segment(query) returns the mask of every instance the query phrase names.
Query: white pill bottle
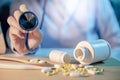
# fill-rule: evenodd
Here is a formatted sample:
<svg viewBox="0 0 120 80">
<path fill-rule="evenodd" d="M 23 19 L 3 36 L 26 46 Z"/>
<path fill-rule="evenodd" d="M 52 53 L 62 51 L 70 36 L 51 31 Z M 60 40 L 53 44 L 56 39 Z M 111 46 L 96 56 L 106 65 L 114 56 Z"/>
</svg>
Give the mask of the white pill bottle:
<svg viewBox="0 0 120 80">
<path fill-rule="evenodd" d="M 54 62 L 57 63 L 66 63 L 70 62 L 70 55 L 67 53 L 62 51 L 56 50 L 52 50 L 49 55 L 49 59 Z"/>
<path fill-rule="evenodd" d="M 90 64 L 97 62 L 102 61 L 110 57 L 111 52 L 111 48 L 109 43 L 106 41 L 102 39 L 100 39 L 95 41 L 89 42 L 85 41 L 79 42 L 74 50 L 73 54 L 75 59 L 80 62 L 80 63 L 85 65 Z"/>
</svg>

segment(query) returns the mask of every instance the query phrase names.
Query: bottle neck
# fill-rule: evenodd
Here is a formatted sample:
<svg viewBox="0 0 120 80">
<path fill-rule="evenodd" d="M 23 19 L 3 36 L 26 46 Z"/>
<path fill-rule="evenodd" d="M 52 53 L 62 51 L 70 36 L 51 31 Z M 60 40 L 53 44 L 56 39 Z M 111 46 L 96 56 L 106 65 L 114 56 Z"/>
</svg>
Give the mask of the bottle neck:
<svg viewBox="0 0 120 80">
<path fill-rule="evenodd" d="M 92 56 L 89 50 L 89 49 L 82 47 L 78 47 L 80 48 L 75 49 L 74 54 L 74 56 L 80 63 L 85 64 L 89 64 L 92 58 Z"/>
</svg>

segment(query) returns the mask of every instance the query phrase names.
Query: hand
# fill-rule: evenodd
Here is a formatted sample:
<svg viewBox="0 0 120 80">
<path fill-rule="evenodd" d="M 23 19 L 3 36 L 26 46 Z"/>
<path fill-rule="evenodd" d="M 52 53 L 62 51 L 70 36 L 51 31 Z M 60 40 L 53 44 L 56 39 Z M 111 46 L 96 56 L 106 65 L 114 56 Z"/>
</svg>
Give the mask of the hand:
<svg viewBox="0 0 120 80">
<path fill-rule="evenodd" d="M 25 39 L 24 34 L 25 36 L 25 31 L 21 28 L 18 21 L 21 14 L 24 12 L 28 11 L 28 10 L 24 4 L 20 5 L 20 6 L 19 10 L 17 10 L 15 11 L 13 16 L 9 16 L 7 20 L 8 24 L 10 25 L 9 32 L 10 41 L 12 48 L 14 48 L 18 53 L 27 54 L 28 52 L 28 51 L 25 45 Z M 34 29 L 33 31 L 29 31 L 29 35 L 28 42 L 29 47 L 33 49 L 37 47 L 40 43 L 42 38 L 42 35 L 38 28 Z"/>
</svg>

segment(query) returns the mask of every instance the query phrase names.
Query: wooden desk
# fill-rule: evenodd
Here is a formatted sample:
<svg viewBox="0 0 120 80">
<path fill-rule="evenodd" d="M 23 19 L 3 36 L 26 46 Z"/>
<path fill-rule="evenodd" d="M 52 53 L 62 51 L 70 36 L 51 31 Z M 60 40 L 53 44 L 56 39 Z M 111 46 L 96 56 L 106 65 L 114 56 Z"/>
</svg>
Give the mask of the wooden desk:
<svg viewBox="0 0 120 80">
<path fill-rule="evenodd" d="M 105 72 L 104 70 L 104 74 L 100 75 L 96 75 L 88 77 L 83 77 L 75 78 L 67 76 L 64 76 L 60 73 L 56 75 L 52 76 L 48 76 L 43 73 L 40 73 L 42 72 L 38 69 L 31 69 L 27 70 L 21 69 L 23 70 L 19 69 L 0 69 L 0 80 L 120 80 L 120 62 L 112 58 L 111 58 L 107 60 L 106 60 L 101 63 L 93 64 L 99 67 L 100 68 L 104 68 Z"/>
</svg>

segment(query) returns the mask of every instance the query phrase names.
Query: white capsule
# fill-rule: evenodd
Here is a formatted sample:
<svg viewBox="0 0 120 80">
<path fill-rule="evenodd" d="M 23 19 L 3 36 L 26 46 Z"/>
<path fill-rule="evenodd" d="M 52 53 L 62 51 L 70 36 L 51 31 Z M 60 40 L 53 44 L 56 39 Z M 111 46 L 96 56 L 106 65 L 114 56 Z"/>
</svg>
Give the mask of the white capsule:
<svg viewBox="0 0 120 80">
<path fill-rule="evenodd" d="M 54 64 L 54 67 L 57 68 L 62 68 L 62 65 L 60 64 Z"/>
<path fill-rule="evenodd" d="M 40 60 L 37 58 L 32 58 L 34 59 L 30 59 L 29 62 L 34 62 L 36 63 Z"/>
<path fill-rule="evenodd" d="M 70 72 L 69 76 L 70 74 L 70 77 L 79 77 L 83 75 L 78 72 Z"/>
<path fill-rule="evenodd" d="M 47 61 L 41 60 L 39 61 L 38 62 L 38 63 L 43 64 L 47 63 L 45 62 Z"/>
<path fill-rule="evenodd" d="M 41 69 L 41 72 L 44 73 L 50 72 L 52 69 L 49 67 L 45 67 Z"/>
<path fill-rule="evenodd" d="M 87 69 L 95 67 L 91 65 L 86 65 L 85 68 Z"/>
<path fill-rule="evenodd" d="M 92 75 L 96 75 L 97 73 L 98 72 L 90 69 L 87 69 L 87 72 Z"/>
</svg>

